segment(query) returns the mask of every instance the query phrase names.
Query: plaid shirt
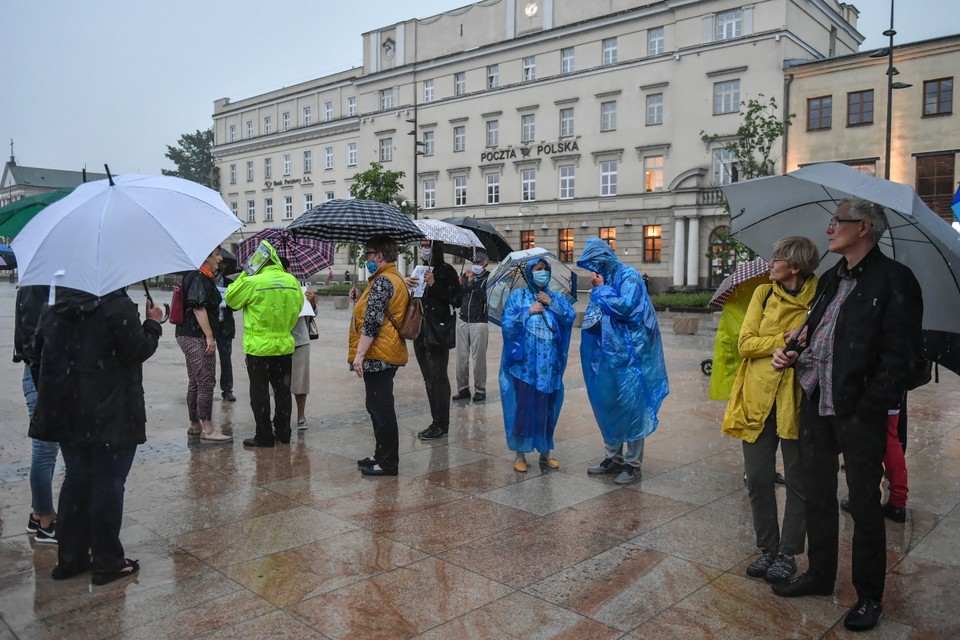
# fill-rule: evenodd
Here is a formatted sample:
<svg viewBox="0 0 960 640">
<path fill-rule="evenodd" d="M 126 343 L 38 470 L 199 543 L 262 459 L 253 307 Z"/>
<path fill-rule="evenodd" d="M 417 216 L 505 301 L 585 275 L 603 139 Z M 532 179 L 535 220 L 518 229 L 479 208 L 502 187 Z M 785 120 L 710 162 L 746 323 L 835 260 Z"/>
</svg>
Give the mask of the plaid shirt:
<svg viewBox="0 0 960 640">
<path fill-rule="evenodd" d="M 840 309 L 845 300 L 856 286 L 857 281 L 842 263 L 838 270 L 840 280 L 836 293 L 827 306 L 807 349 L 802 352 L 796 366 L 796 376 L 807 397 L 811 396 L 819 384 L 820 387 L 819 413 L 822 417 L 835 415 L 832 380 L 833 376 L 834 337 Z"/>
</svg>

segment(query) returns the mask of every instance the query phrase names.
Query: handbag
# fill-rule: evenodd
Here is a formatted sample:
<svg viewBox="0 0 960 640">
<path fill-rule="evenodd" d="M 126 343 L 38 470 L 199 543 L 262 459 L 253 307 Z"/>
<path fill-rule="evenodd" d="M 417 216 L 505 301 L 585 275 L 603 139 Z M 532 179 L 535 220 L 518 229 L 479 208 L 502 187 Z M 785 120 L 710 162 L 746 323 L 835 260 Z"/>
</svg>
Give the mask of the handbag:
<svg viewBox="0 0 960 640">
<path fill-rule="evenodd" d="M 411 296 L 403 318 L 399 326 L 388 310 L 387 317 L 391 322 L 401 338 L 415 340 L 421 333 L 423 321 L 423 311 L 421 299 L 417 298 Z"/>
<path fill-rule="evenodd" d="M 317 325 L 314 316 L 308 316 L 306 322 L 308 334 L 310 340 L 315 340 L 319 338 L 319 333 Z"/>
<path fill-rule="evenodd" d="M 169 318 L 169 322 L 174 325 L 178 325 L 184 323 L 184 306 L 182 282 L 174 285 L 170 307 Z"/>
<path fill-rule="evenodd" d="M 446 320 L 439 320 L 429 315 L 424 318 L 423 326 L 424 344 L 429 347 L 451 349 L 456 348 L 456 314 L 450 314 Z"/>
</svg>

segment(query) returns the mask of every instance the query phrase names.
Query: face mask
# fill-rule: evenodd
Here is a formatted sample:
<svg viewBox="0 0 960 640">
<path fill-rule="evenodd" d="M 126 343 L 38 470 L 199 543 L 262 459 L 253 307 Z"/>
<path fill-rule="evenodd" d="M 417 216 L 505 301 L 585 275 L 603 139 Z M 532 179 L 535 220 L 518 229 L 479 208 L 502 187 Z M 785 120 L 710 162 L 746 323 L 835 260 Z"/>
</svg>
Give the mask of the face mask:
<svg viewBox="0 0 960 640">
<path fill-rule="evenodd" d="M 470 268 L 474 274 L 478 276 L 482 274 L 484 271 L 484 267 L 480 265 L 474 265 Z"/>
<path fill-rule="evenodd" d="M 366 267 L 369 274 L 372 275 L 375 273 L 378 267 L 377 263 L 374 261 L 367 261 L 366 263 Z"/>
<path fill-rule="evenodd" d="M 420 253 L 421 259 L 425 261 L 425 262 L 429 262 L 432 256 L 432 247 L 420 247 Z"/>
<path fill-rule="evenodd" d="M 549 271 L 537 271 L 533 273 L 533 279 L 536 286 L 543 288 L 550 282 L 551 276 Z"/>
</svg>

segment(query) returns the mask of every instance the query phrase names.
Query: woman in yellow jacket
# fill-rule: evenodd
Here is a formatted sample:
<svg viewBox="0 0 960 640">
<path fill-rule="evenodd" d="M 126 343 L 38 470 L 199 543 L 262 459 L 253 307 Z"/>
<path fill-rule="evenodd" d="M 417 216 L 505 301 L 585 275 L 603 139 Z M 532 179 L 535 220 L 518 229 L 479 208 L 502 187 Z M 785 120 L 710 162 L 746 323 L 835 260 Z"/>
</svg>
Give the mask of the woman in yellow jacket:
<svg viewBox="0 0 960 640">
<path fill-rule="evenodd" d="M 774 243 L 770 271 L 771 285 L 761 285 L 755 290 L 740 331 L 738 346 L 742 360 L 734 381 L 722 428 L 724 434 L 742 439 L 747 485 L 760 557 L 748 566 L 746 573 L 773 583 L 786 581 L 797 572 L 794 555 L 804 551 L 805 527 L 804 504 L 800 489 L 799 430 L 800 388 L 791 369 L 777 372 L 771 367 L 771 356 L 777 348 L 782 348 L 801 324 L 812 302 L 818 279 L 813 274 L 819 262 L 819 254 L 813 243 L 805 237 L 793 236 Z M 779 524 L 775 490 L 777 445 L 782 450 L 787 493 L 782 531 Z"/>
</svg>

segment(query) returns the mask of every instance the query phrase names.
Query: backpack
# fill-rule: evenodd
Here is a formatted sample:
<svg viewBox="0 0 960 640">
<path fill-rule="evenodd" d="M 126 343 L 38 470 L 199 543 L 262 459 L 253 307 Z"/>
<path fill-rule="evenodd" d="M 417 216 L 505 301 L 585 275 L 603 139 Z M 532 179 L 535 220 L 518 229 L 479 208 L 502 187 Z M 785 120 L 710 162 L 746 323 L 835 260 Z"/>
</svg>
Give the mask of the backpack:
<svg viewBox="0 0 960 640">
<path fill-rule="evenodd" d="M 420 335 L 423 318 L 423 309 L 421 299 L 411 296 L 403 318 L 399 325 L 387 311 L 387 316 L 397 331 L 400 337 L 405 339 L 414 340 Z"/>
<path fill-rule="evenodd" d="M 178 325 L 184 323 L 184 306 L 182 282 L 179 282 L 174 285 L 169 314 L 169 322 L 174 325 Z"/>
</svg>

